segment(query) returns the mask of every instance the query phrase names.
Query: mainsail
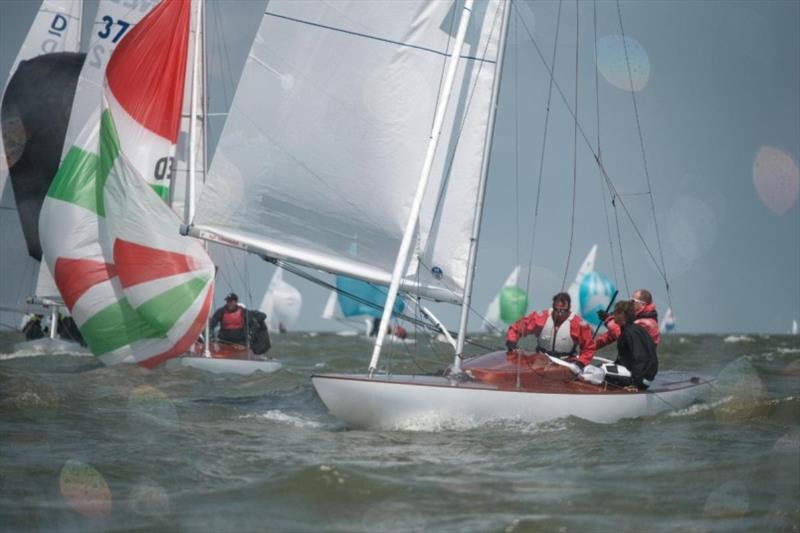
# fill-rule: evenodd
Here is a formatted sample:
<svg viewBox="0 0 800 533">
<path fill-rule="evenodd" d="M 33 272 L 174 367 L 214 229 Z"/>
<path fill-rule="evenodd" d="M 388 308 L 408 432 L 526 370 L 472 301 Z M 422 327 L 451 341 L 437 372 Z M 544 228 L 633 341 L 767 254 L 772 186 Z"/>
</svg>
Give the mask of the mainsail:
<svg viewBox="0 0 800 533">
<path fill-rule="evenodd" d="M 299 316 L 302 304 L 302 295 L 296 288 L 283 279 L 283 268 L 277 268 L 272 278 L 259 308 L 267 315 L 268 327 L 270 331 L 278 331 L 281 325 L 286 328 L 290 328 L 295 323 Z"/>
<path fill-rule="evenodd" d="M 52 230 L 41 236 L 45 257 L 61 293 L 90 349 L 106 363 L 135 362 L 148 368 L 186 351 L 202 330 L 211 304 L 214 265 L 199 243 L 173 233 L 180 221 L 146 181 L 147 162 L 174 147 L 178 133 L 184 88 L 189 29 L 190 5 L 179 0 L 165 0 L 132 29 L 114 52 L 108 66 L 101 110 L 90 118 L 76 143 L 71 147 L 49 191 L 40 220 Z"/>
<path fill-rule="evenodd" d="M 388 285 L 411 206 L 428 145 L 440 85 L 459 10 L 450 2 L 294 2 L 270 1 L 252 47 L 198 205 L 193 233 L 202 237 L 374 283 Z M 416 256 L 408 268 L 403 288 L 439 300 L 462 302 L 467 258 L 489 120 L 503 10 L 501 1 L 477 3 L 457 73 L 453 102 L 449 108 L 418 226 Z M 354 235 L 359 241 L 357 256 L 348 252 Z"/>
<path fill-rule="evenodd" d="M 26 228 L 22 225 L 18 205 L 9 175 L 9 168 L 20 163 L 20 168 L 26 164 L 20 160 L 26 152 L 30 124 L 23 124 L 29 117 L 21 116 L 22 110 L 17 107 L 17 103 L 8 101 L 4 107 L 3 133 L 0 137 L 0 273 L 0 307 L 17 311 L 24 309 L 26 299 L 34 293 L 39 266 L 38 259 L 29 255 L 31 244 L 26 237 Z M 50 53 L 53 57 L 68 53 L 75 54 L 79 50 L 83 3 L 79 0 L 45 0 L 40 7 L 23 44 L 10 70 L 9 82 L 23 62 Z M 59 143 L 63 137 L 63 129 L 60 135 L 53 128 L 58 129 L 61 116 L 57 109 L 42 109 L 44 102 L 38 98 L 35 103 L 43 113 L 49 113 L 48 129 L 46 137 L 39 131 L 37 148 L 41 147 L 44 139 Z M 46 70 L 45 76 L 50 75 L 48 81 L 60 91 L 56 101 L 59 105 L 70 92 L 60 85 L 63 69 L 45 59 L 38 63 L 49 63 L 32 67 L 28 70 Z M 16 323 L 18 319 L 0 312 L 0 324 L 9 325 Z M 39 204 L 30 208 L 31 217 L 38 216 Z M 47 178 L 51 178 L 58 164 L 58 157 L 56 153 L 52 171 Z M 35 236 L 36 232 L 34 220 L 27 231 Z M 42 153 L 29 154 L 37 160 L 42 159 Z M 2 87 L 0 95 L 4 95 L 8 84 Z M 33 246 L 35 253 L 39 246 L 37 241 Z"/>
</svg>

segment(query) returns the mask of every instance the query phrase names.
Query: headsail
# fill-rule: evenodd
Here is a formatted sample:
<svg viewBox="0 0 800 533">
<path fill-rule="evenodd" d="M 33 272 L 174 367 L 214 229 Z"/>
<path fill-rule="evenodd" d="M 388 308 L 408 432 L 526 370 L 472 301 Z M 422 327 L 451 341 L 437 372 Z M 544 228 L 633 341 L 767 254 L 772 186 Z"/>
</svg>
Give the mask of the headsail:
<svg viewBox="0 0 800 533">
<path fill-rule="evenodd" d="M 485 318 L 485 328 L 491 333 L 495 333 L 500 334 L 504 332 L 506 326 L 511 324 L 523 316 L 527 310 L 528 300 L 527 294 L 517 286 L 520 266 L 516 266 L 509 275 L 499 292 L 491 302 L 487 310 Z"/>
<path fill-rule="evenodd" d="M 596 244 L 592 246 L 592 247 L 582 263 L 572 283 L 567 291 L 571 298 L 573 308 L 577 308 L 579 301 L 579 290 L 584 277 L 594 270 L 597 248 Z"/>
<path fill-rule="evenodd" d="M 214 266 L 199 243 L 172 233 L 181 221 L 146 183 L 141 161 L 149 161 L 167 146 L 173 147 L 177 136 L 183 93 L 188 41 L 190 4 L 177 0 L 165 0 L 128 33 L 109 61 L 102 110 L 88 121 L 76 144 L 70 149 L 50 189 L 42 211 L 42 222 L 55 229 L 41 236 L 46 260 L 66 303 L 92 352 L 107 363 L 136 362 L 147 368 L 185 352 L 202 330 L 211 304 Z"/>
<path fill-rule="evenodd" d="M 443 67 L 455 29 L 454 18 L 458 12 L 450 2 L 402 2 L 360 1 L 350 10 L 325 2 L 271 1 L 264 16 L 245 68 L 197 210 L 195 234 L 370 282 L 388 285 L 426 151 Z M 420 294 L 460 303 L 471 226 L 483 152 L 499 38 L 502 4 L 491 0 L 478 4 L 455 83 L 460 89 L 448 111 L 432 178 L 420 220 L 419 242 L 420 271 L 412 264 L 404 289 L 415 290 L 417 277 L 423 281 Z M 353 235 L 358 236 L 359 252 L 354 258 L 347 251 Z M 442 191 L 452 188 L 455 192 L 440 202 Z"/>
</svg>

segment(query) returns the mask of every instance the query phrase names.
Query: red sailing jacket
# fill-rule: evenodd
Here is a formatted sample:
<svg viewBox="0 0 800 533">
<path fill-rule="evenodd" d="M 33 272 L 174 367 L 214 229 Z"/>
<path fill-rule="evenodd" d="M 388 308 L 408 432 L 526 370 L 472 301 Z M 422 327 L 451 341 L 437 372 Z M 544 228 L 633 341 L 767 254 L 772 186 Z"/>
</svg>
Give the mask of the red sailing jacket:
<svg viewBox="0 0 800 533">
<path fill-rule="evenodd" d="M 576 359 L 586 366 L 590 364 L 596 350 L 596 346 L 593 337 L 593 333 L 590 326 L 577 315 L 573 315 L 570 321 L 570 335 L 573 340 L 579 347 L 579 355 Z M 533 312 L 527 316 L 522 318 L 510 326 L 507 333 L 507 340 L 517 343 L 521 338 L 531 334 L 539 336 L 549 317 L 550 311 L 544 309 L 541 313 Z"/>
<path fill-rule="evenodd" d="M 660 334 L 655 303 L 650 303 L 642 307 L 637 314 L 637 318 L 633 322 L 645 329 L 652 339 L 657 347 L 660 342 Z M 612 316 L 606 319 L 605 325 L 609 329 L 597 338 L 596 343 L 597 350 L 616 341 L 621 336 L 621 330 L 618 324 L 617 325 Z"/>
</svg>

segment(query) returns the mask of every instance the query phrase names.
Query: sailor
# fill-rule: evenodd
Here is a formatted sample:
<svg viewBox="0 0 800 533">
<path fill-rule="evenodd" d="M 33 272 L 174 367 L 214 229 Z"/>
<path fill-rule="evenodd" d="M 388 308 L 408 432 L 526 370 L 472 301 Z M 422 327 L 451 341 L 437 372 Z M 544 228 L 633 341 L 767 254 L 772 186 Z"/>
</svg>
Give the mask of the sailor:
<svg viewBox="0 0 800 533">
<path fill-rule="evenodd" d="M 551 309 L 532 313 L 511 325 L 508 330 L 506 344 L 509 351 L 515 350 L 520 338 L 532 334 L 538 337 L 536 350 L 550 356 L 563 359 L 570 363 L 570 368 L 576 375 L 581 374 L 584 368 L 590 364 L 596 350 L 591 327 L 578 316 L 570 311 L 571 301 L 569 294 L 561 292 L 554 296 Z"/>
<path fill-rule="evenodd" d="M 259 311 L 247 310 L 238 303 L 238 296 L 234 293 L 229 293 L 225 298 L 226 305 L 216 310 L 210 321 L 210 328 L 212 332 L 219 324 L 220 328 L 217 337 L 220 341 L 239 344 L 247 344 L 249 335 L 249 343 L 254 353 L 259 354 L 266 353 L 271 345 L 265 321 L 266 315 Z"/>
<path fill-rule="evenodd" d="M 42 327 L 42 323 L 43 315 L 39 314 L 31 314 L 27 316 L 27 320 L 21 331 L 25 334 L 26 340 L 36 340 L 44 337 L 45 333 Z"/>
<path fill-rule="evenodd" d="M 650 292 L 645 289 L 637 289 L 633 294 L 631 302 L 633 303 L 635 312 L 635 323 L 645 329 L 652 339 L 656 347 L 660 344 L 660 335 L 657 311 Z M 605 323 L 607 331 L 598 337 L 596 341 L 597 350 L 616 341 L 620 336 L 621 332 L 620 327 L 615 320 L 613 316 L 601 310 L 597 312 L 598 317 Z"/>
<path fill-rule="evenodd" d="M 617 341 L 618 357 L 613 365 L 603 365 L 606 372 L 606 381 L 612 384 L 633 389 L 644 390 L 655 377 L 658 370 L 658 362 L 655 343 L 647 330 L 638 324 L 636 318 L 635 305 L 633 301 L 623 301 L 616 304 L 613 316 L 616 323 L 620 328 L 620 335 Z"/>
</svg>

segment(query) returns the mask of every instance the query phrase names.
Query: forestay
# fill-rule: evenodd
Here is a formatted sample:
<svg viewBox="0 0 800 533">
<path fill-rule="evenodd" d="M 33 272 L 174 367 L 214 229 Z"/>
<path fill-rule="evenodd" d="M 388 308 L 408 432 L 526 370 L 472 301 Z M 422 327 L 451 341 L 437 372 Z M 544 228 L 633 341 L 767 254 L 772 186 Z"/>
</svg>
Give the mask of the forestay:
<svg viewBox="0 0 800 533">
<path fill-rule="evenodd" d="M 427 149 L 443 70 L 457 25 L 458 5 L 448 2 L 392 2 L 359 0 L 346 3 L 270 1 L 249 55 L 197 209 L 193 234 L 367 281 L 388 285 Z M 476 3 L 432 175 L 420 217 L 417 241 L 418 262 L 411 260 L 403 289 L 414 290 L 419 279 L 421 295 L 454 302 L 461 300 L 489 118 L 503 8 L 499 1 Z M 353 240 L 359 242 L 357 255 L 350 253 Z"/>
<path fill-rule="evenodd" d="M 184 353 L 201 332 L 211 305 L 214 266 L 198 242 L 180 237 L 173 230 L 180 221 L 147 183 L 140 163 L 150 161 L 168 145 L 174 146 L 178 132 L 184 87 L 189 28 L 189 4 L 178 0 L 165 0 L 139 23 L 120 44 L 109 62 L 101 112 L 91 117 L 75 145 L 71 147 L 51 187 L 42 210 L 42 222 L 55 229 L 41 236 L 46 258 L 61 293 L 90 349 L 106 363 L 136 362 L 149 368 L 168 358 Z"/>
</svg>

